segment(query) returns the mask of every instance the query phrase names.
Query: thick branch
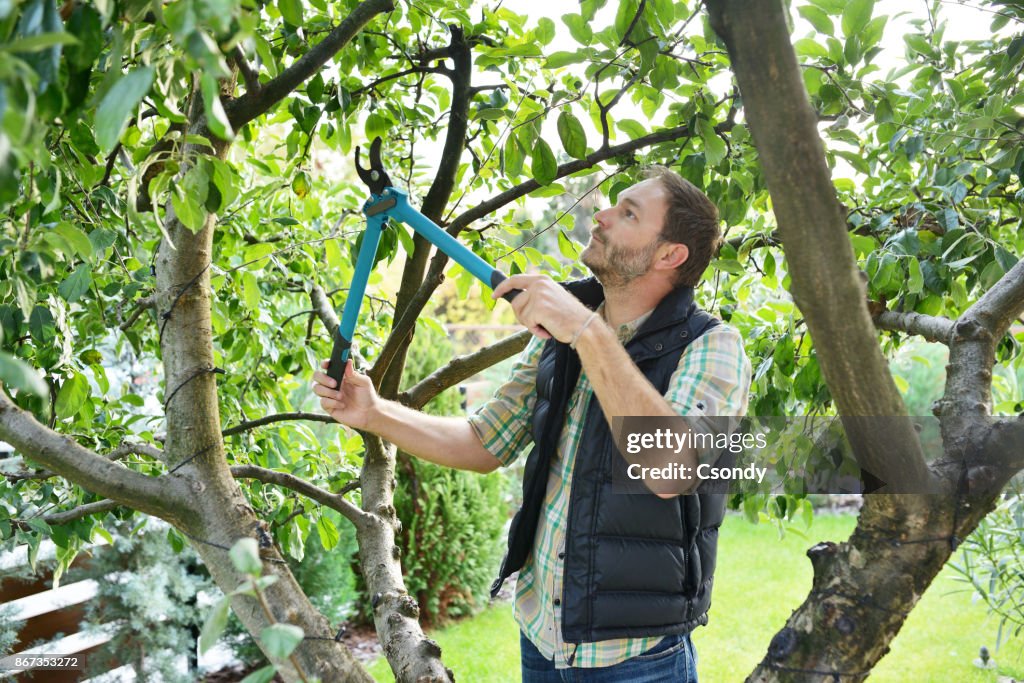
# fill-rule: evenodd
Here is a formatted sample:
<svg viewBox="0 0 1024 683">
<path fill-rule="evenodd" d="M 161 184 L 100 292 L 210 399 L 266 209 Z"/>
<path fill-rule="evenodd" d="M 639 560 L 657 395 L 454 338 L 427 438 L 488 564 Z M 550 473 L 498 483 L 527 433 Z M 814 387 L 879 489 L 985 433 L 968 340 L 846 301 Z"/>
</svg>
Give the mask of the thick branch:
<svg viewBox="0 0 1024 683">
<path fill-rule="evenodd" d="M 149 445 L 126 442 L 109 453 L 105 457 L 110 460 L 115 461 L 121 460 L 128 455 L 135 454 L 148 456 L 160 461 L 163 455 L 162 451 Z M 46 469 L 35 472 L 21 472 L 3 473 L 8 481 L 15 482 L 25 480 L 45 480 L 59 475 L 55 472 Z"/>
<path fill-rule="evenodd" d="M 238 479 L 253 479 L 292 490 L 336 511 L 343 515 L 359 528 L 369 523 L 370 515 L 345 499 L 342 494 L 335 494 L 314 485 L 296 476 L 286 473 L 250 465 L 237 465 L 230 468 L 233 476 Z"/>
<path fill-rule="evenodd" d="M 399 401 L 414 408 L 420 408 L 445 390 L 489 367 L 521 351 L 527 344 L 531 336 L 529 331 L 524 330 L 468 355 L 453 358 L 448 364 L 440 368 L 411 388 L 399 395 Z"/>
<path fill-rule="evenodd" d="M 0 390 L 0 439 L 10 443 L 25 456 L 43 465 L 52 471 L 94 493 L 140 511 L 169 520 L 176 519 L 179 509 L 188 504 L 189 496 L 182 482 L 175 477 L 150 477 L 133 471 L 116 462 L 88 450 L 70 438 L 53 431 L 40 424 L 28 413 L 19 409 Z"/>
<path fill-rule="evenodd" d="M 267 111 L 323 67 L 336 53 L 346 46 L 359 31 L 377 15 L 393 9 L 393 0 L 364 0 L 335 28 L 324 39 L 276 77 L 254 91 L 247 91 L 245 95 L 226 104 L 225 108 L 229 121 L 236 130 Z"/>
<path fill-rule="evenodd" d="M 943 415 L 982 416 L 991 413 L 991 393 L 992 369 L 998 344 L 1013 322 L 1024 310 L 1024 261 L 1019 261 L 1003 277 L 956 321 L 950 343 L 950 359 L 944 396 L 939 403 L 938 412 Z M 959 446 L 962 440 L 970 437 L 970 430 L 952 430 L 947 427 L 943 435 L 951 444 Z"/>
<path fill-rule="evenodd" d="M 300 421 L 298 420 L 332 423 L 335 421 L 329 415 L 301 412 L 289 412 L 266 416 L 258 419 L 243 422 L 222 431 L 222 436 L 227 437 L 250 431 L 259 427 L 278 422 L 287 421 Z"/>
<path fill-rule="evenodd" d="M 987 292 L 960 316 L 962 320 L 970 319 L 978 322 L 997 340 L 1003 336 L 1017 317 L 1024 313 L 1024 260 L 1020 260 Z"/>
<path fill-rule="evenodd" d="M 909 419 L 891 420 L 891 430 L 884 434 L 869 428 L 871 420 L 854 420 L 862 416 L 905 417 L 906 409 L 880 348 L 865 301 L 847 228 L 845 213 L 835 194 L 817 126 L 817 116 L 810 104 L 789 35 L 783 8 L 778 1 L 749 3 L 736 0 L 714 0 L 707 3 L 712 26 L 726 44 L 742 97 L 748 122 L 764 172 L 784 244 L 793 297 L 808 323 L 824 376 L 843 418 L 858 464 L 884 481 L 924 491 L 930 478 L 916 432 Z"/>
<path fill-rule="evenodd" d="M 472 54 L 461 28 L 452 25 L 449 51 L 454 67 L 451 73 L 452 91 L 449 124 L 437 172 L 420 208 L 422 214 L 436 223 L 441 222 L 444 209 L 452 194 L 468 131 L 471 90 Z M 431 249 L 430 243 L 419 234 L 415 234 L 413 254 L 407 260 L 396 300 L 395 321 L 401 319 L 416 291 L 421 288 Z M 404 364 L 404 357 L 410 343 L 412 326 L 405 331 L 389 336 L 389 341 L 394 340 L 395 347 L 386 359 L 379 358 L 371 371 L 371 376 L 385 398 L 397 393 Z"/>
<path fill-rule="evenodd" d="M 874 317 L 875 326 L 880 330 L 899 331 L 922 336 L 926 341 L 948 344 L 953 327 L 953 322 L 947 318 L 927 315 L 914 312 L 899 312 L 886 310 Z"/>
<path fill-rule="evenodd" d="M 93 514 L 101 514 L 115 509 L 121 505 L 116 501 L 107 499 L 97 501 L 81 505 L 71 509 L 46 515 L 41 518 L 49 525 L 56 525 L 63 524 L 77 520 Z"/>
</svg>

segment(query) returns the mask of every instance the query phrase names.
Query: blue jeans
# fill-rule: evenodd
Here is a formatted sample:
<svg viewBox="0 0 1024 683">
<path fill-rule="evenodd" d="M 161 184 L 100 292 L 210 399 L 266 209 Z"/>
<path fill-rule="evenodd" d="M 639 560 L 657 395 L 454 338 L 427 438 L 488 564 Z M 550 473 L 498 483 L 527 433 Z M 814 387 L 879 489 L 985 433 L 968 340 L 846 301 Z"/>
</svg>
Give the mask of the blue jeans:
<svg viewBox="0 0 1024 683">
<path fill-rule="evenodd" d="M 578 668 L 556 669 L 554 662 L 545 658 L 525 635 L 520 633 L 522 683 L 697 683 L 696 654 L 689 634 L 667 636 L 652 649 L 613 666 L 598 668 Z"/>
</svg>

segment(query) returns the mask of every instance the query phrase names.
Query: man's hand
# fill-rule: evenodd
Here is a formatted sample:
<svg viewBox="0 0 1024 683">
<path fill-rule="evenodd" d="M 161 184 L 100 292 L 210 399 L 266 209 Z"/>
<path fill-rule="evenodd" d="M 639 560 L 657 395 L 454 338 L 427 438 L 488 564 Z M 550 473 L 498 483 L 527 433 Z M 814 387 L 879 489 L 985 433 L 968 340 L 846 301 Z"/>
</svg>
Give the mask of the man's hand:
<svg viewBox="0 0 1024 683">
<path fill-rule="evenodd" d="M 500 283 L 492 293 L 492 298 L 499 298 L 511 289 L 519 289 L 523 291 L 511 301 L 511 305 L 520 323 L 527 327 L 532 334 L 545 339 L 553 337 L 564 344 L 570 342 L 573 336 L 583 325 L 592 312 L 565 289 L 546 275 L 519 274 L 511 276 Z"/>
<path fill-rule="evenodd" d="M 314 372 L 313 392 L 320 397 L 320 404 L 327 414 L 337 421 L 355 429 L 369 431 L 372 420 L 378 412 L 379 400 L 372 382 L 368 376 L 354 371 L 351 360 L 347 360 L 345 368 L 342 389 L 338 390 L 336 381 L 322 372 Z M 322 367 L 326 370 L 330 361 L 322 361 Z"/>
</svg>

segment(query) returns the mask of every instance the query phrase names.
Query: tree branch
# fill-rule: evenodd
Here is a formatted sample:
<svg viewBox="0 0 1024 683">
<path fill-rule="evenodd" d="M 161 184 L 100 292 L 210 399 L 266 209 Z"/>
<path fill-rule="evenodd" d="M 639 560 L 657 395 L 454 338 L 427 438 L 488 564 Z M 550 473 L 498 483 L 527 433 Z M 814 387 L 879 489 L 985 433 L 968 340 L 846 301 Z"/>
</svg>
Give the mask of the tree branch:
<svg viewBox="0 0 1024 683">
<path fill-rule="evenodd" d="M 465 146 L 469 123 L 469 109 L 471 98 L 472 57 L 470 48 L 460 27 L 452 25 L 449 52 L 454 65 L 452 72 L 452 92 L 449 122 L 437 172 L 420 208 L 422 214 L 436 223 L 441 224 L 444 209 L 451 197 L 455 184 L 455 180 Z M 385 398 L 397 393 L 404 365 L 404 357 L 411 339 L 412 326 L 400 333 L 390 335 L 388 341 L 395 341 L 388 356 L 380 356 L 369 373 Z M 421 287 L 431 250 L 430 242 L 417 233 L 413 237 L 414 247 L 412 255 L 407 260 L 396 300 L 395 322 L 402 319 L 410 301 Z"/>
<path fill-rule="evenodd" d="M 412 74 L 437 73 L 448 75 L 447 70 L 440 69 L 431 67 L 417 66 L 379 78 L 364 86 L 352 92 L 351 94 L 353 98 L 371 90 L 384 83 Z"/>
<path fill-rule="evenodd" d="M 287 421 L 309 421 L 329 423 L 335 422 L 330 416 L 322 414 L 301 412 L 290 412 L 266 416 L 258 419 L 243 422 L 222 431 L 222 436 L 227 437 L 250 431 L 259 427 L 278 422 Z"/>
<path fill-rule="evenodd" d="M 743 100 L 745 117 L 757 149 L 784 244 L 793 297 L 808 323 L 823 374 L 845 424 L 854 454 L 862 468 L 903 490 L 928 491 L 931 479 L 918 438 L 880 348 L 867 306 L 847 229 L 846 213 L 837 199 L 817 125 L 817 116 L 810 103 L 791 42 L 784 12 L 780 2 L 743 3 L 738 0 L 708 0 L 711 26 L 725 42 Z M 871 428 L 872 420 L 856 419 L 865 416 L 894 417 L 886 434 Z"/>
<path fill-rule="evenodd" d="M 236 45 L 230 56 L 231 59 L 235 64 L 243 78 L 246 88 L 246 92 L 254 92 L 260 89 L 260 84 L 258 74 L 253 68 L 243 53 L 240 45 Z"/>
<path fill-rule="evenodd" d="M 252 479 L 292 490 L 336 511 L 342 514 L 358 528 L 366 526 L 370 521 L 370 515 L 345 499 L 342 494 L 335 494 L 314 485 L 296 476 L 286 473 L 251 465 L 237 465 L 230 468 L 232 475 L 237 479 Z"/>
<path fill-rule="evenodd" d="M 277 76 L 253 91 L 248 91 L 242 96 L 225 104 L 225 110 L 231 124 L 236 130 L 267 111 L 320 69 L 339 51 L 346 46 L 359 31 L 377 15 L 393 9 L 393 0 L 365 0 L 351 11 L 349 15 L 320 42 Z"/>
<path fill-rule="evenodd" d="M 620 144 L 597 150 L 580 160 L 576 160 L 560 165 L 557 170 L 555 180 L 592 167 L 598 163 L 622 155 L 627 155 L 649 146 L 693 135 L 688 126 L 684 125 L 655 132 Z M 456 217 L 449 225 L 448 233 L 456 235 L 474 221 L 486 216 L 511 202 L 540 188 L 541 184 L 532 178 L 484 201 Z M 714 127 L 717 132 L 728 132 L 733 126 L 724 123 Z"/>
<path fill-rule="evenodd" d="M 126 442 L 103 457 L 113 461 L 118 461 L 131 454 L 147 455 L 157 460 L 162 460 L 163 451 L 149 445 Z M 59 475 L 55 472 L 46 469 L 35 472 L 21 472 L 3 473 L 8 481 L 15 482 L 25 480 L 45 480 Z"/>
<path fill-rule="evenodd" d="M 524 330 L 501 340 L 489 346 L 470 354 L 454 358 L 446 365 L 440 368 L 408 390 L 399 395 L 398 400 L 402 403 L 418 409 L 445 390 L 489 367 L 521 351 L 527 344 L 531 336 L 530 331 Z"/>
<path fill-rule="evenodd" d="M 82 446 L 69 437 L 64 436 L 41 425 L 28 413 L 19 409 L 0 390 L 0 439 L 10 443 L 25 456 L 43 465 L 52 471 L 92 492 L 132 508 L 170 521 L 177 519 L 182 508 L 187 506 L 190 497 L 184 483 L 178 478 L 165 476 L 151 477 L 133 471 Z"/>
<path fill-rule="evenodd" d="M 314 312 L 321 321 L 327 330 L 331 339 L 335 335 L 340 323 L 331 301 L 323 288 L 318 285 L 312 285 L 310 292 L 310 297 Z"/>
<path fill-rule="evenodd" d="M 1024 260 L 1020 260 L 987 292 L 960 316 L 962 320 L 971 319 L 981 325 L 997 340 L 1003 336 L 1016 318 L 1024 312 Z"/>
<path fill-rule="evenodd" d="M 120 507 L 121 504 L 116 501 L 108 499 L 101 500 L 81 505 L 71 509 L 43 516 L 42 520 L 48 524 L 53 525 L 65 524 L 85 517 L 91 515 L 105 513 Z"/>
<path fill-rule="evenodd" d="M 953 328 L 953 321 L 943 317 L 926 315 L 914 312 L 900 312 L 885 310 L 874 317 L 875 326 L 880 330 L 899 331 L 921 336 L 928 341 L 949 344 L 950 338 Z"/>
<path fill-rule="evenodd" d="M 156 293 L 137 300 L 131 312 L 125 320 L 118 327 L 123 331 L 128 330 L 138 319 L 145 311 L 154 307 L 157 300 Z"/>
<path fill-rule="evenodd" d="M 944 396 L 939 402 L 938 412 L 943 415 L 988 415 L 991 411 L 991 393 L 992 369 L 998 344 L 1016 318 L 1024 309 L 1024 260 L 1017 263 L 987 292 L 961 315 L 954 325 L 950 346 L 950 357 Z M 970 437 L 970 429 L 952 431 L 946 428 L 943 435 L 951 441 L 957 442 Z"/>
</svg>

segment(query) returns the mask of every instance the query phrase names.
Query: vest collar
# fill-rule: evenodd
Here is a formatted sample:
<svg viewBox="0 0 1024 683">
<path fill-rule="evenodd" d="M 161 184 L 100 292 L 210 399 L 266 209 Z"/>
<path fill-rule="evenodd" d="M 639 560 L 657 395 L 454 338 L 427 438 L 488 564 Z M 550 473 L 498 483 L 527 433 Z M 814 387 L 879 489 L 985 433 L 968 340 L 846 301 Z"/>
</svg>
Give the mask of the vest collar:
<svg viewBox="0 0 1024 683">
<path fill-rule="evenodd" d="M 691 314 L 694 297 L 694 287 L 682 286 L 671 290 L 658 304 L 650 316 L 637 331 L 633 338 L 635 340 L 664 328 L 686 321 Z M 604 290 L 595 277 L 591 277 L 566 283 L 563 286 L 587 307 L 593 310 L 605 299 Z"/>
</svg>

